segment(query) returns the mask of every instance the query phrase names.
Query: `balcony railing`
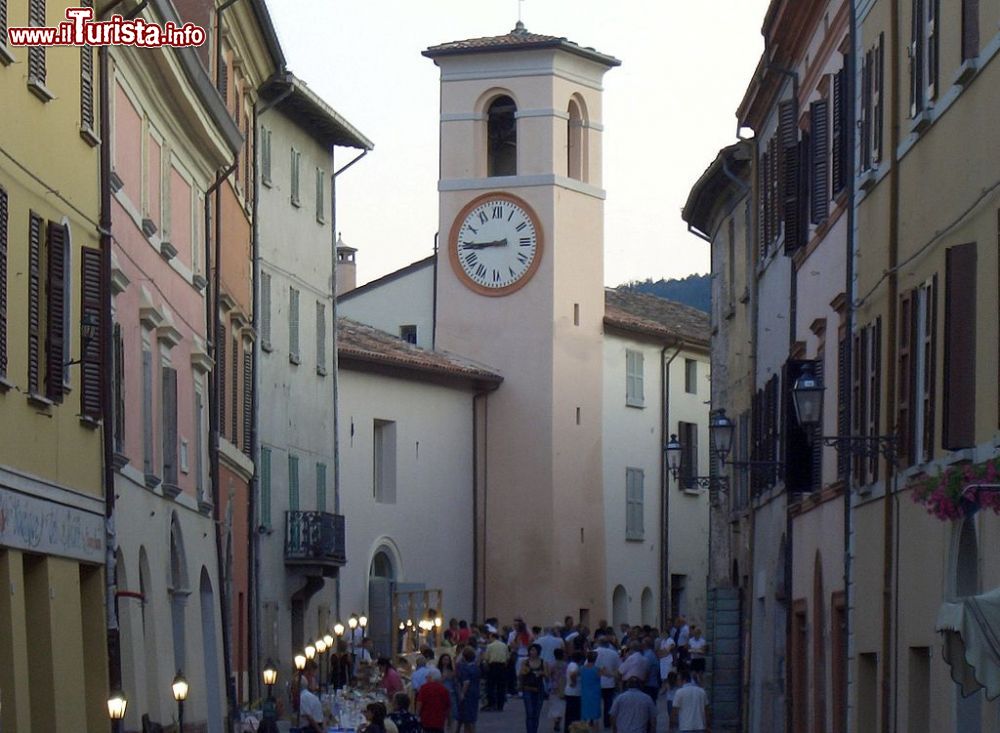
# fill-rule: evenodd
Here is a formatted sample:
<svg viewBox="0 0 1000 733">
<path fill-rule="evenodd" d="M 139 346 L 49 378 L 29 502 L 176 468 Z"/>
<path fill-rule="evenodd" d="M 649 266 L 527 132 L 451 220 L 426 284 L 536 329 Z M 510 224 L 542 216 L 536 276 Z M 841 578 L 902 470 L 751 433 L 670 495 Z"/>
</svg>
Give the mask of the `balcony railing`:
<svg viewBox="0 0 1000 733">
<path fill-rule="evenodd" d="M 287 511 L 285 515 L 285 564 L 312 565 L 338 567 L 346 564 L 345 539 L 345 519 L 343 515 L 314 511 Z"/>
</svg>

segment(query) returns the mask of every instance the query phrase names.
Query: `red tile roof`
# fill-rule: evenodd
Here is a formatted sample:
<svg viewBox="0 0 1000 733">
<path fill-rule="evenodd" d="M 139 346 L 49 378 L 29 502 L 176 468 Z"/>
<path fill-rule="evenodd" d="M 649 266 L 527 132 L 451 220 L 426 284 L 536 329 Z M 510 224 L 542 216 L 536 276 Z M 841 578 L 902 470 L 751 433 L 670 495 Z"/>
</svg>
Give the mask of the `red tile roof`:
<svg viewBox="0 0 1000 733">
<path fill-rule="evenodd" d="M 483 37 L 461 40 L 432 46 L 424 51 L 423 55 L 430 58 L 477 53 L 532 49 L 557 48 L 611 66 L 618 66 L 622 62 L 614 57 L 601 53 L 590 47 L 583 47 L 562 37 L 532 33 L 527 30 L 522 22 L 518 21 L 514 29 L 504 35 Z"/>
<path fill-rule="evenodd" d="M 680 339 L 691 345 L 708 348 L 710 340 L 710 320 L 708 314 L 695 308 L 660 297 L 623 288 L 606 288 L 605 293 L 605 311 L 604 322 L 607 326 L 670 341 Z"/>
<path fill-rule="evenodd" d="M 502 376 L 486 366 L 444 351 L 423 349 L 390 334 L 364 324 L 345 318 L 338 318 L 338 356 L 342 358 L 416 371 L 424 374 L 455 377 L 485 384 L 494 388 L 502 382 Z"/>
</svg>

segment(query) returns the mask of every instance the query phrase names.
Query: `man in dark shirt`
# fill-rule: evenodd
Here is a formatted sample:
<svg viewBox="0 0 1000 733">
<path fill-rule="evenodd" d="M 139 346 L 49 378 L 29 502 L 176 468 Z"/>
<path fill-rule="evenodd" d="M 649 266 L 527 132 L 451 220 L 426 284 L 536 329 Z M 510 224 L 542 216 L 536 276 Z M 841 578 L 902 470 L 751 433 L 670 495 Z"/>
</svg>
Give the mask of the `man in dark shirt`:
<svg viewBox="0 0 1000 733">
<path fill-rule="evenodd" d="M 394 702 L 395 708 L 389 717 L 395 724 L 399 733 L 421 733 L 422 727 L 418 718 L 409 710 L 410 704 L 409 694 L 402 692 L 398 692 L 394 697 Z"/>
<path fill-rule="evenodd" d="M 416 697 L 417 712 L 425 733 L 444 733 L 446 723 L 451 709 L 450 696 L 447 688 L 442 684 L 440 672 L 436 669 L 432 668 L 427 680 L 421 687 Z"/>
</svg>

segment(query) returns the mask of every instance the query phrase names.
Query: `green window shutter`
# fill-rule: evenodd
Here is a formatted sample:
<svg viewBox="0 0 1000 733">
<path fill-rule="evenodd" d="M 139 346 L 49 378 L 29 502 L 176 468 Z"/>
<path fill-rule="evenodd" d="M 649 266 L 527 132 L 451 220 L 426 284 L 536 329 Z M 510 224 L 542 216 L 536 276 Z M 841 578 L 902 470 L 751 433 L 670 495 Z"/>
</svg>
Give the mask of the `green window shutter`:
<svg viewBox="0 0 1000 733">
<path fill-rule="evenodd" d="M 270 527 L 271 523 L 271 449 L 266 447 L 262 447 L 260 459 L 260 524 L 265 527 Z"/>
<path fill-rule="evenodd" d="M 326 512 L 326 473 L 327 466 L 323 463 L 316 463 L 316 505 L 317 511 Z"/>
<path fill-rule="evenodd" d="M 298 469 L 299 465 L 299 461 L 298 457 L 290 454 L 288 457 L 288 477 L 289 511 L 299 511 L 299 474 Z"/>
</svg>

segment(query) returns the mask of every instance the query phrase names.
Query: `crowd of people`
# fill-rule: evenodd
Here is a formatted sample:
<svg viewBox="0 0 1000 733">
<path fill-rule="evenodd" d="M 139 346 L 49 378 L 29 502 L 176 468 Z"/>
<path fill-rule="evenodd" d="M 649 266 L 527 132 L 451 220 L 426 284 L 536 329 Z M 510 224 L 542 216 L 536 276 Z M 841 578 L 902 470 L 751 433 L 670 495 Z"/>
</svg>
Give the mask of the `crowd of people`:
<svg viewBox="0 0 1000 733">
<path fill-rule="evenodd" d="M 708 645 L 698 626 L 689 626 L 682 615 L 667 629 L 622 624 L 617 631 L 602 621 L 593 632 L 570 617 L 549 627 L 530 627 L 520 618 L 502 628 L 494 617 L 477 626 L 456 620 L 450 621 L 437 650 L 424 646 L 412 665 L 407 661 L 410 692 L 406 692 L 406 680 L 389 657 L 377 658 L 382 686 L 392 709 L 381 703 L 369 704 L 362 733 L 474 733 L 481 712 L 502 711 L 512 697 L 519 697 L 525 709 L 526 733 L 539 732 L 543 711 L 553 733 L 589 733 L 603 730 L 615 733 L 656 733 L 657 702 L 664 697 L 673 730 L 688 733 L 709 730 L 708 697 L 701 685 Z"/>
</svg>

